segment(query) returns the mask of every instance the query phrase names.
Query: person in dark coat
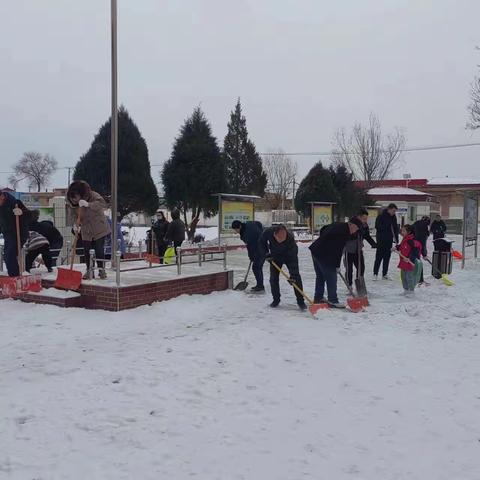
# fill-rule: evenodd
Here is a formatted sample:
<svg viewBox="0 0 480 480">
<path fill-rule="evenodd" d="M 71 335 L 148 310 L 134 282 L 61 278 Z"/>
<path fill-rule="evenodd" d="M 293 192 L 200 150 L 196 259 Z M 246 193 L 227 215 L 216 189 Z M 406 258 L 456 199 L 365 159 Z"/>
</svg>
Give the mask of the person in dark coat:
<svg viewBox="0 0 480 480">
<path fill-rule="evenodd" d="M 430 234 L 429 228 L 430 224 L 430 218 L 427 216 L 425 216 L 413 223 L 412 229 L 414 237 L 422 246 L 421 251 L 421 255 L 426 258 L 427 255 L 427 241 Z M 424 283 L 423 268 L 420 277 L 419 283 L 422 284 Z"/>
<path fill-rule="evenodd" d="M 266 261 L 273 262 L 279 267 L 286 265 L 290 275 L 290 279 L 303 291 L 302 279 L 299 272 L 298 255 L 298 247 L 292 233 L 289 232 L 284 225 L 278 225 L 265 229 L 259 240 L 259 247 L 261 255 Z M 279 272 L 271 262 L 270 267 L 270 282 L 273 301 L 270 305 L 273 309 L 280 304 L 280 299 Z M 307 309 L 304 299 L 301 294 L 294 289 L 298 305 L 301 310 Z"/>
<path fill-rule="evenodd" d="M 358 214 L 350 219 L 350 222 L 358 226 L 359 230 L 356 234 L 352 236 L 352 239 L 347 241 L 345 248 L 346 270 L 346 278 L 349 285 L 352 286 L 353 280 L 353 266 L 355 266 L 358 277 L 363 277 L 365 272 L 365 261 L 363 252 L 364 240 L 368 242 L 372 248 L 377 248 L 377 244 L 371 236 L 368 224 L 368 211 L 365 209 L 361 209 Z"/>
<path fill-rule="evenodd" d="M 185 225 L 180 219 L 180 211 L 177 209 L 173 209 L 171 213 L 172 221 L 168 226 L 166 235 L 164 239 L 167 244 L 172 243 L 175 249 L 175 253 L 177 253 L 177 248 L 182 245 L 182 244 L 185 239 Z"/>
<path fill-rule="evenodd" d="M 399 242 L 399 230 L 396 216 L 397 206 L 392 203 L 378 216 L 375 223 L 377 248 L 374 266 L 374 280 L 378 279 L 379 270 L 382 263 L 382 273 L 383 279 L 389 279 L 388 274 L 389 265 L 393 243 L 398 244 Z"/>
<path fill-rule="evenodd" d="M 259 245 L 259 240 L 263 232 L 263 225 L 257 221 L 248 221 L 243 223 L 238 220 L 232 221 L 232 229 L 239 234 L 241 239 L 246 245 L 249 259 L 252 263 L 252 268 L 256 281 L 256 285 L 250 289 L 254 292 L 262 292 L 265 290 L 264 286 L 263 267 L 265 260 L 261 253 Z"/>
<path fill-rule="evenodd" d="M 20 271 L 18 259 L 18 250 L 16 226 L 16 216 L 19 216 L 20 230 L 20 244 L 23 246 L 29 235 L 29 230 L 30 212 L 22 202 L 14 198 L 10 193 L 1 191 L 0 194 L 0 233 L 2 233 L 4 238 L 4 260 L 7 268 L 8 276 L 13 277 L 20 276 Z"/>
<path fill-rule="evenodd" d="M 26 252 L 25 263 L 25 270 L 29 273 L 33 265 L 35 260 L 40 254 L 48 271 L 48 272 L 52 272 L 52 259 L 49 246 L 49 243 L 46 237 L 35 231 L 29 231 L 29 237 L 24 247 Z"/>
<path fill-rule="evenodd" d="M 152 226 L 153 233 L 154 233 L 157 246 L 158 254 L 160 258 L 160 263 L 163 263 L 163 257 L 167 248 L 168 244 L 165 240 L 167 234 L 169 223 L 165 217 L 163 211 L 159 210 L 156 213 L 157 220 L 155 222 Z"/>
<path fill-rule="evenodd" d="M 447 230 L 446 224 L 445 223 L 440 215 L 436 215 L 435 219 L 432 223 L 430 227 L 430 232 L 433 236 L 433 240 L 444 238 Z"/>
<path fill-rule="evenodd" d="M 39 221 L 40 211 L 38 210 L 32 210 L 31 215 L 31 220 L 29 226 L 29 230 L 38 233 L 44 237 L 48 240 L 49 248 L 52 258 L 51 262 L 54 267 L 56 264 L 56 258 L 59 254 L 63 246 L 63 237 L 59 231 L 54 225 L 53 222 L 47 220 Z"/>
<path fill-rule="evenodd" d="M 355 224 L 350 222 L 346 223 L 337 222 L 325 226 L 321 229 L 319 238 L 313 242 L 310 246 L 316 277 L 314 303 L 327 303 L 324 297 L 325 283 L 327 287 L 328 302 L 331 306 L 339 308 L 344 307 L 339 302 L 337 292 L 337 269 L 339 268 L 346 243 L 359 231 L 359 227 Z"/>
</svg>

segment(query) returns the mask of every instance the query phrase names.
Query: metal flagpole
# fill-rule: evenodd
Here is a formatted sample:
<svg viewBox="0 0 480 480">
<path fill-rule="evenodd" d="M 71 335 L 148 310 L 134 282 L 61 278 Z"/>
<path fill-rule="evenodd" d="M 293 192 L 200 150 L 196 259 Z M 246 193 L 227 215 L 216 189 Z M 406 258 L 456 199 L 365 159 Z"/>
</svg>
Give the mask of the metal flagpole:
<svg viewBox="0 0 480 480">
<path fill-rule="evenodd" d="M 117 202 L 118 174 L 118 119 L 117 96 L 117 0 L 111 0 L 111 111 L 111 201 L 110 199 L 111 207 L 112 224 L 111 241 L 111 261 L 112 269 L 116 268 L 115 264 L 116 262 L 115 254 L 117 242 L 117 214 L 118 206 Z"/>
</svg>

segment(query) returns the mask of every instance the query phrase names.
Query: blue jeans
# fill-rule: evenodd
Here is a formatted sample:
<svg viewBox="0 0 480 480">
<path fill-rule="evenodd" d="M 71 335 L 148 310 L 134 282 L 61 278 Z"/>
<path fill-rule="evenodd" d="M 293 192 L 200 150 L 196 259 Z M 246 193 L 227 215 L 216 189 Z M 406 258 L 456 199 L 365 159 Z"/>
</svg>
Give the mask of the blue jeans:
<svg viewBox="0 0 480 480">
<path fill-rule="evenodd" d="M 315 294 L 314 296 L 315 302 L 317 302 L 324 298 L 325 284 L 327 285 L 328 299 L 329 303 L 338 303 L 337 288 L 337 275 L 336 268 L 328 265 L 325 265 L 318 261 L 312 253 L 313 262 L 316 275 Z"/>
</svg>

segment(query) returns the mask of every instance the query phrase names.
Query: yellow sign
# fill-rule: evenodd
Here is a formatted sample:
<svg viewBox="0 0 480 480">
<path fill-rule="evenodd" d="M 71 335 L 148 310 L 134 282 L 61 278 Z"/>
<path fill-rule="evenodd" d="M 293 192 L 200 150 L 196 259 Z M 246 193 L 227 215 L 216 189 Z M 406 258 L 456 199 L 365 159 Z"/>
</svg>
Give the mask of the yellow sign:
<svg viewBox="0 0 480 480">
<path fill-rule="evenodd" d="M 333 205 L 313 205 L 312 209 L 313 213 L 313 231 L 317 232 L 324 226 L 333 223 Z"/>
<path fill-rule="evenodd" d="M 250 221 L 254 221 L 254 206 L 253 202 L 245 201 L 235 201 L 221 200 L 221 227 L 222 233 L 231 232 L 231 225 L 234 220 L 238 220 L 242 222 Z"/>
<path fill-rule="evenodd" d="M 380 212 L 380 209 L 376 208 L 367 208 L 368 214 L 369 214 L 368 219 L 368 225 L 370 229 L 375 229 L 375 227 L 376 219 Z"/>
</svg>

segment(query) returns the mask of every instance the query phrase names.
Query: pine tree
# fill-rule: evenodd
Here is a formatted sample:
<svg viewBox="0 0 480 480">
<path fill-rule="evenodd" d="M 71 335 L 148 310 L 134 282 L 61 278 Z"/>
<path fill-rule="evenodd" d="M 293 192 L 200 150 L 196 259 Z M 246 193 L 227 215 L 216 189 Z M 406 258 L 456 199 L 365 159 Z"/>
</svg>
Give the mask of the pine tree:
<svg viewBox="0 0 480 480">
<path fill-rule="evenodd" d="M 186 120 L 180 131 L 180 135 L 176 138 L 170 158 L 165 164 L 162 173 L 162 179 L 167 206 L 179 208 L 183 214 L 185 223 L 188 227 L 187 212 L 191 210 L 192 220 L 197 219 L 202 212 L 207 217 L 215 214 L 218 209 L 218 200 L 212 194 L 221 193 L 224 187 L 224 169 L 222 157 L 216 139 L 212 134 L 210 125 L 201 109 L 197 107 L 190 118 Z M 188 232 L 189 238 L 193 238 L 195 229 L 195 222 L 192 222 L 192 227 Z"/>
<path fill-rule="evenodd" d="M 337 219 L 341 221 L 346 217 L 350 217 L 356 214 L 360 208 L 370 203 L 365 191 L 356 186 L 353 179 L 353 174 L 348 171 L 343 165 L 337 165 L 336 167 L 330 166 L 329 170 L 332 181 L 338 195 L 338 202 L 335 210 Z"/>
<path fill-rule="evenodd" d="M 225 161 L 227 188 L 229 193 L 264 196 L 265 188 L 267 184 L 267 176 L 263 169 L 261 156 L 257 153 L 255 145 L 248 137 L 248 133 L 246 125 L 246 119 L 242 114 L 240 99 L 238 99 L 235 109 L 231 113 L 230 121 L 228 124 L 228 132 L 224 140 L 223 156 Z"/>
<path fill-rule="evenodd" d="M 138 128 L 123 106 L 119 108 L 118 117 L 118 211 L 121 218 L 132 212 L 144 212 L 152 215 L 158 207 L 159 200 L 157 190 L 151 175 L 147 145 Z M 80 159 L 75 168 L 74 179 L 87 181 L 91 187 L 105 198 L 110 200 L 111 192 L 111 118 L 105 124 L 101 126 L 88 151 Z"/>
<path fill-rule="evenodd" d="M 327 202 L 338 203 L 338 194 L 332 181 L 329 170 L 324 168 L 320 161 L 314 165 L 305 178 L 301 181 L 295 197 L 295 208 L 297 212 L 302 214 L 309 218 L 311 214 L 311 207 L 309 202 Z"/>
</svg>

